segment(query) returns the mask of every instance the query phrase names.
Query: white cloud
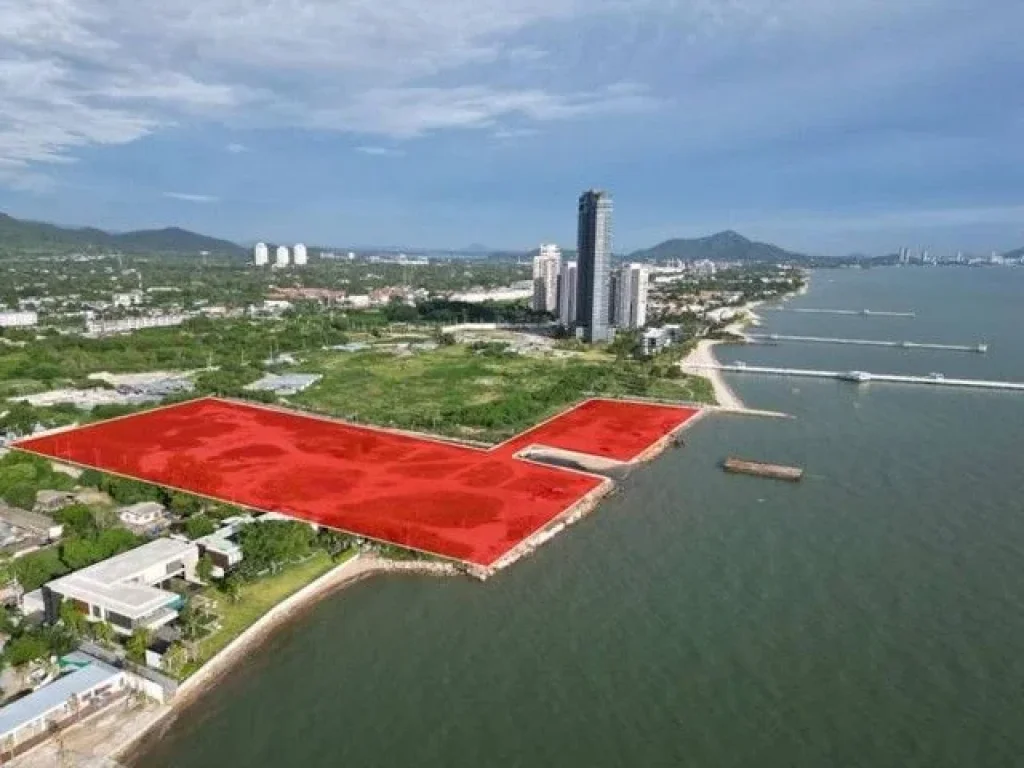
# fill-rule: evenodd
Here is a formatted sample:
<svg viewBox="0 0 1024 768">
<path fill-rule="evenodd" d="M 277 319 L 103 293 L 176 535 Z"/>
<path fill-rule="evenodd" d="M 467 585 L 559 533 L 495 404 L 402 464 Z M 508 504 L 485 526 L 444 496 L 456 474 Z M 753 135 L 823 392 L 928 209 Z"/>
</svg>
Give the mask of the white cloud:
<svg viewBox="0 0 1024 768">
<path fill-rule="evenodd" d="M 355 148 L 356 151 L 363 154 L 374 156 L 400 156 L 405 153 L 401 150 L 380 146 L 360 146 Z"/>
<path fill-rule="evenodd" d="M 532 124 L 651 109 L 667 96 L 681 101 L 699 136 L 717 136 L 721 125 L 745 125 L 749 131 L 768 122 L 756 113 L 770 96 L 775 114 L 807 100 L 799 84 L 823 62 L 833 74 L 858 63 L 856 46 L 829 45 L 960 7 L 963 0 L 899 3 L 882 0 L 423 0 L 212 0 L 199 4 L 185 0 L 0 0 L 0 160 L 5 161 L 4 179 L 39 173 L 37 165 L 68 160 L 82 147 L 127 143 L 169 126 L 213 120 L 230 126 L 315 128 L 403 139 L 442 129 L 485 129 L 510 138 L 513 130 L 500 127 L 505 120 Z M 992 24 L 1007 30 L 1021 14 L 1013 0 L 993 0 Z M 848 90 L 861 98 L 893 72 L 876 67 Z M 893 46 L 909 53 L 930 35 L 922 28 Z M 952 57 L 972 48 L 965 36 L 943 50 Z M 782 72 L 769 90 L 758 91 L 765 71 Z M 725 83 L 731 90 L 728 101 L 715 96 Z M 756 109 L 739 107 L 763 92 Z M 662 77 L 662 87 L 643 87 Z"/>
<path fill-rule="evenodd" d="M 370 90 L 357 96 L 350 105 L 319 109 L 309 115 L 310 125 L 321 128 L 391 136 L 400 139 L 414 137 L 430 131 L 452 128 L 493 128 L 501 117 L 515 116 L 538 122 L 569 119 L 605 113 L 642 110 L 658 103 L 638 86 L 619 84 L 597 91 L 560 96 L 538 89 L 501 90 L 483 86 L 470 86 L 445 88 L 417 87 Z"/>
<path fill-rule="evenodd" d="M 165 192 L 164 197 L 177 200 L 200 204 L 210 204 L 219 202 L 219 197 L 203 194 L 176 192 Z"/>
<path fill-rule="evenodd" d="M 228 153 L 233 154 L 241 154 L 250 151 L 246 145 L 239 143 L 233 143 L 226 144 L 225 148 Z"/>
<path fill-rule="evenodd" d="M 498 128 L 493 134 L 494 138 L 501 140 L 510 140 L 522 138 L 526 138 L 539 135 L 540 131 L 533 128 Z"/>
</svg>

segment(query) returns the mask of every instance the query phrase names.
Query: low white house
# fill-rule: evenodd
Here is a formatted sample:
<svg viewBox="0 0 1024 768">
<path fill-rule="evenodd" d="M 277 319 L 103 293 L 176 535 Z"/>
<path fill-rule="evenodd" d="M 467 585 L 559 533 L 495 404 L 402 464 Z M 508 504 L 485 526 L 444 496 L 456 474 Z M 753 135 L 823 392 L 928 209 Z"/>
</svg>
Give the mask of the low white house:
<svg viewBox="0 0 1024 768">
<path fill-rule="evenodd" d="M 175 577 L 195 582 L 199 550 L 195 543 L 176 538 L 161 538 L 46 584 L 42 589 L 47 620 L 58 620 L 61 601 L 72 600 L 91 622 L 107 621 L 119 634 L 130 635 L 138 626 L 154 630 L 174 620 L 183 604 L 182 596 L 162 588 Z"/>
<path fill-rule="evenodd" d="M 0 762 L 6 763 L 9 759 L 26 751 L 52 737 L 54 730 L 60 730 L 102 709 L 123 697 L 128 689 L 127 673 L 85 654 L 76 652 L 62 659 L 62 665 L 68 671 L 49 684 L 0 709 Z"/>
<path fill-rule="evenodd" d="M 241 546 L 233 539 L 242 527 L 253 522 L 253 518 L 248 515 L 243 515 L 224 519 L 223 526 L 213 533 L 195 540 L 201 554 L 207 556 L 212 563 L 211 575 L 216 578 L 222 578 L 230 568 L 235 566 L 243 561 L 243 552 Z"/>
<path fill-rule="evenodd" d="M 128 526 L 135 528 L 148 528 L 159 524 L 165 521 L 165 508 L 160 503 L 153 501 L 144 501 L 122 508 L 118 514 L 119 519 Z"/>
</svg>

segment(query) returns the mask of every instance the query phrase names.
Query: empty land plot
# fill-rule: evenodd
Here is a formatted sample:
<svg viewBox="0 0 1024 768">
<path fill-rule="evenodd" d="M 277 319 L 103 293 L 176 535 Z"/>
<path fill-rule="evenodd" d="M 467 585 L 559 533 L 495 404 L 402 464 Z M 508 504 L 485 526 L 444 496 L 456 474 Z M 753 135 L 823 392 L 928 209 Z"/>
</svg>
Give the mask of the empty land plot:
<svg viewBox="0 0 1024 768">
<path fill-rule="evenodd" d="M 599 476 L 527 461 L 514 456 L 521 447 L 542 442 L 557 447 L 626 461 L 692 418 L 695 409 L 603 400 L 589 401 L 539 426 L 515 442 L 484 450 L 271 408 L 212 398 L 201 399 L 22 441 L 15 448 L 255 509 L 279 512 L 344 531 L 480 566 L 487 567 L 606 482 Z"/>
</svg>

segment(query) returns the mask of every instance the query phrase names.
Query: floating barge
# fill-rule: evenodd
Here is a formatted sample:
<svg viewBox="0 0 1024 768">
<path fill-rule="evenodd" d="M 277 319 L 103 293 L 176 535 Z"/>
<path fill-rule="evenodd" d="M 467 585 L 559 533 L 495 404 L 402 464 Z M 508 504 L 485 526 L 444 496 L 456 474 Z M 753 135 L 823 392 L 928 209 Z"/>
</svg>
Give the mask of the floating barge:
<svg viewBox="0 0 1024 768">
<path fill-rule="evenodd" d="M 796 482 L 802 479 L 804 472 L 803 468 L 745 460 L 734 457 L 729 457 L 723 463 L 723 469 L 728 472 Z"/>
</svg>

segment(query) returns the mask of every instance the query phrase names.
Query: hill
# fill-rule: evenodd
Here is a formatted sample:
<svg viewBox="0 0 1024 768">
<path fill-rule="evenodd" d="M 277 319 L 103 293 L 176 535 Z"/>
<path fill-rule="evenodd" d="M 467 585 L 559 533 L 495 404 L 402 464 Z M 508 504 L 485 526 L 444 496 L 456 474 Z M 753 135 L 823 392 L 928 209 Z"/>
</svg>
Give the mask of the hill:
<svg viewBox="0 0 1024 768">
<path fill-rule="evenodd" d="M 734 262 L 803 263 L 812 260 L 809 256 L 788 251 L 777 246 L 750 240 L 733 231 L 725 231 L 707 237 L 692 239 L 671 239 L 649 248 L 636 251 L 628 255 L 629 260 L 658 262 L 672 260 L 694 261 L 701 260 L 709 260 L 719 262 Z"/>
<path fill-rule="evenodd" d="M 1003 259 L 1020 259 L 1024 258 L 1024 247 L 1022 247 L 1017 249 L 1009 251 L 1003 254 Z"/>
<path fill-rule="evenodd" d="M 243 255 L 247 250 L 235 243 L 199 234 L 175 227 L 119 233 L 112 233 L 93 228 L 67 228 L 43 222 L 22 220 L 0 213 L 0 250 L 15 248 L 27 250 L 44 250 L 57 248 L 84 249 L 97 248 L 141 253 L 160 252 L 194 254 L 203 251 L 228 255 Z"/>
</svg>

